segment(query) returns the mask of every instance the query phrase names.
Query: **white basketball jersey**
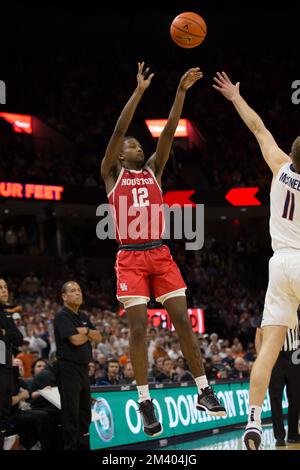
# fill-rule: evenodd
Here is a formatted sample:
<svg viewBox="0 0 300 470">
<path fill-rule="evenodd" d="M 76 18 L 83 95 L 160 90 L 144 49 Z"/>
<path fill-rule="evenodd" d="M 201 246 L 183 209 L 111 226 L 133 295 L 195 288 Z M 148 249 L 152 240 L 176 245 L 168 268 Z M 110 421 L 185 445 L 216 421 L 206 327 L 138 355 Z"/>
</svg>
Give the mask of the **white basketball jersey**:
<svg viewBox="0 0 300 470">
<path fill-rule="evenodd" d="M 292 164 L 288 162 L 281 168 L 272 184 L 270 196 L 271 209 L 270 226 L 270 232 L 272 240 L 272 247 L 274 251 L 281 250 L 300 250 L 300 175 L 292 170 Z"/>
</svg>

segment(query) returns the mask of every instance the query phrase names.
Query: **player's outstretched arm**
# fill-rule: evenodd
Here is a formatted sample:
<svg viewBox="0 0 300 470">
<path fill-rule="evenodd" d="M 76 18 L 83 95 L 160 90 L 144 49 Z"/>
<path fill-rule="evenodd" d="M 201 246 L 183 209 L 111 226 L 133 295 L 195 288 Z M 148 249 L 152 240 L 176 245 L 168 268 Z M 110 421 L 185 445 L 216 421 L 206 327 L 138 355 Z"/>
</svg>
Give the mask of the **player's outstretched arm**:
<svg viewBox="0 0 300 470">
<path fill-rule="evenodd" d="M 242 119 L 255 136 L 260 146 L 264 158 L 274 175 L 276 175 L 281 167 L 288 161 L 290 161 L 289 156 L 279 148 L 275 140 L 269 130 L 265 126 L 261 118 L 247 103 L 242 97 L 239 90 L 240 82 L 238 82 L 234 85 L 226 74 L 225 72 L 218 72 L 214 78 L 215 84 L 212 86 L 221 93 L 226 98 L 231 101 Z"/>
<path fill-rule="evenodd" d="M 148 161 L 148 165 L 152 168 L 156 176 L 161 177 L 165 165 L 169 157 L 170 152 L 175 133 L 182 111 L 184 103 L 186 92 L 194 83 L 200 79 L 203 75 L 199 67 L 188 70 L 184 75 L 183 75 L 178 86 L 174 102 L 169 115 L 168 120 L 159 138 L 155 152 Z"/>
<path fill-rule="evenodd" d="M 106 149 L 105 155 L 101 163 L 101 175 L 104 180 L 109 176 L 113 170 L 119 163 L 118 158 L 119 157 L 125 135 L 132 120 L 135 110 L 145 91 L 149 86 L 154 75 L 154 73 L 149 74 L 149 68 L 144 69 L 144 62 L 138 63 L 137 86 L 132 95 L 123 109 L 117 122 L 110 140 Z"/>
</svg>

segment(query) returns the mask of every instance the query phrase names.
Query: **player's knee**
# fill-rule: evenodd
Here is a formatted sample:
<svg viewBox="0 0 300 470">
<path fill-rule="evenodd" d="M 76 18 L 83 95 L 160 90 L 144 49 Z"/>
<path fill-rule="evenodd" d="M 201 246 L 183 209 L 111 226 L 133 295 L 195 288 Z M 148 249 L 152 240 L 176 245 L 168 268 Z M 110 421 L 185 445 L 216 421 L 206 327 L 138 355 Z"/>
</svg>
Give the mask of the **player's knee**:
<svg viewBox="0 0 300 470">
<path fill-rule="evenodd" d="M 143 341 L 145 341 L 147 333 L 147 320 L 141 319 L 136 319 L 136 321 L 131 326 L 130 337 L 130 341 L 135 343 L 139 343 Z"/>
<path fill-rule="evenodd" d="M 191 324 L 189 319 L 186 313 L 180 312 L 176 312 L 171 318 L 174 325 L 177 330 L 182 330 L 188 333 L 191 328 Z"/>
<path fill-rule="evenodd" d="M 279 354 L 280 351 L 281 350 L 275 347 L 271 348 L 266 346 L 267 345 L 263 345 L 259 353 L 259 355 L 257 359 L 257 363 L 259 361 L 260 364 L 267 368 L 272 370 L 273 366 L 274 366 Z"/>
</svg>

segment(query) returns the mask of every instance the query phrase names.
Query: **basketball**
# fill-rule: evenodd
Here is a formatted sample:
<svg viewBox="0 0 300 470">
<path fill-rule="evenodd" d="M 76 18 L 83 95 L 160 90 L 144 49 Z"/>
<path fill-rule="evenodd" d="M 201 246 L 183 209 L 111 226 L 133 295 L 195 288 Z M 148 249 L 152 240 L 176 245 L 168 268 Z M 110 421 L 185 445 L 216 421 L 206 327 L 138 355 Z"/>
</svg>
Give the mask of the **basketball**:
<svg viewBox="0 0 300 470">
<path fill-rule="evenodd" d="M 207 27 L 205 22 L 203 18 L 199 15 L 195 13 L 191 12 L 186 12 L 180 14 L 174 18 L 170 28 L 170 33 L 173 41 L 179 46 L 186 49 L 193 48 L 200 45 L 204 40 L 206 36 L 207 32 Z"/>
</svg>

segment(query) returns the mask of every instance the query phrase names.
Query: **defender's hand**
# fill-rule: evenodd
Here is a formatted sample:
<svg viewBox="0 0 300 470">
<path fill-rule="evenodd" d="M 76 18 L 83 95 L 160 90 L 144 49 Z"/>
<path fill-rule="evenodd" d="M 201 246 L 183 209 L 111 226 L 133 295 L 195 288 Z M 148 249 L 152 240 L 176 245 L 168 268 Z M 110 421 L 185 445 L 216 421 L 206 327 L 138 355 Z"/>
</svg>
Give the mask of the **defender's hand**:
<svg viewBox="0 0 300 470">
<path fill-rule="evenodd" d="M 240 96 L 239 88 L 240 86 L 240 82 L 238 82 L 234 85 L 229 78 L 225 72 L 219 73 L 221 72 L 217 72 L 216 76 L 214 77 L 214 81 L 218 84 L 213 84 L 213 87 L 217 90 L 226 98 L 231 101 L 233 101 L 236 97 Z"/>
</svg>

